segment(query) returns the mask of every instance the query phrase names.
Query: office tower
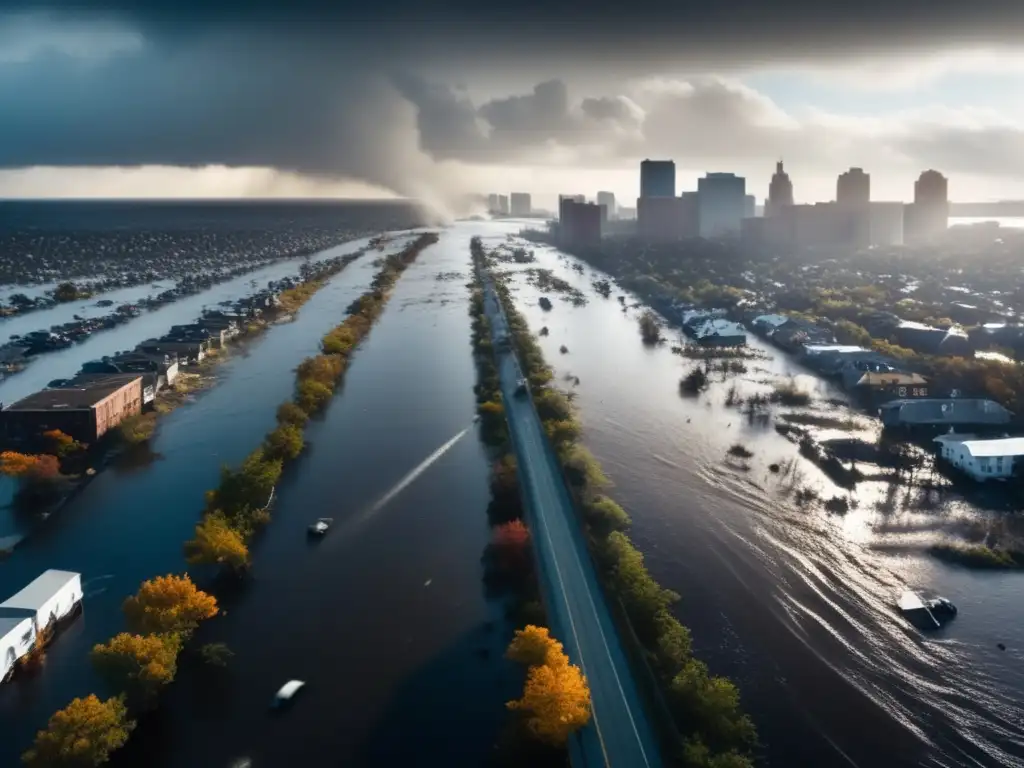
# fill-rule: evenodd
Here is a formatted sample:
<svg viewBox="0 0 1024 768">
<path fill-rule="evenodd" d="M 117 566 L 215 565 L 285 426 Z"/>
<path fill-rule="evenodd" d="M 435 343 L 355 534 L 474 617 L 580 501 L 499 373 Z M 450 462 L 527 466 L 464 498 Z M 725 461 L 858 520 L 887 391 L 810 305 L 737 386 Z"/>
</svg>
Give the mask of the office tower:
<svg viewBox="0 0 1024 768">
<path fill-rule="evenodd" d="M 568 198 L 564 198 L 560 201 L 559 236 L 560 243 L 566 246 L 587 247 L 600 245 L 602 230 L 602 207 L 592 203 L 579 202 Z"/>
<path fill-rule="evenodd" d="M 752 218 L 756 216 L 756 196 L 747 194 L 744 199 L 744 218 Z"/>
<path fill-rule="evenodd" d="M 769 188 L 769 195 L 765 205 L 765 216 L 773 216 L 781 214 L 784 210 L 794 205 L 793 185 L 788 174 L 784 169 L 781 159 L 776 165 L 776 170 L 772 177 Z"/>
<path fill-rule="evenodd" d="M 699 234 L 702 238 L 739 235 L 746 203 L 745 179 L 730 173 L 708 173 L 698 181 Z"/>
<path fill-rule="evenodd" d="M 904 236 L 904 204 L 899 202 L 870 202 L 870 244 L 879 246 L 902 245 Z"/>
<path fill-rule="evenodd" d="M 948 227 L 949 206 L 948 199 L 948 180 L 936 170 L 928 170 L 923 172 L 915 183 L 914 194 L 914 203 L 905 207 L 904 235 L 906 242 L 915 242 L 927 240 L 945 232 Z"/>
<path fill-rule="evenodd" d="M 601 191 L 597 193 L 597 204 L 600 205 L 605 206 L 608 219 L 615 219 L 617 211 L 615 195 L 611 192 Z"/>
<path fill-rule="evenodd" d="M 668 242 L 698 235 L 698 209 L 697 192 L 685 192 L 681 197 L 640 197 L 637 201 L 637 235 L 645 240 L 652 242 Z"/>
<path fill-rule="evenodd" d="M 503 215 L 509 215 L 509 200 L 508 196 L 504 195 L 498 195 L 498 212 Z"/>
<path fill-rule="evenodd" d="M 853 167 L 838 176 L 836 202 L 845 207 L 867 207 L 870 201 L 870 175 L 864 172 L 862 168 Z"/>
<path fill-rule="evenodd" d="M 531 195 L 527 193 L 520 193 L 512 192 L 510 198 L 510 208 L 512 216 L 529 216 L 532 212 L 532 204 Z"/>
<path fill-rule="evenodd" d="M 850 245 L 859 248 L 867 247 L 871 241 L 870 175 L 864 172 L 862 168 L 854 167 L 838 176 L 836 199 L 837 206 L 835 235 L 838 243 Z"/>
<path fill-rule="evenodd" d="M 675 173 L 675 165 L 673 161 L 657 161 L 648 159 L 641 162 L 640 197 L 675 197 L 676 182 Z"/>
<path fill-rule="evenodd" d="M 500 211 L 499 195 L 495 194 L 489 194 L 487 200 L 487 205 L 488 213 L 495 214 Z"/>
</svg>

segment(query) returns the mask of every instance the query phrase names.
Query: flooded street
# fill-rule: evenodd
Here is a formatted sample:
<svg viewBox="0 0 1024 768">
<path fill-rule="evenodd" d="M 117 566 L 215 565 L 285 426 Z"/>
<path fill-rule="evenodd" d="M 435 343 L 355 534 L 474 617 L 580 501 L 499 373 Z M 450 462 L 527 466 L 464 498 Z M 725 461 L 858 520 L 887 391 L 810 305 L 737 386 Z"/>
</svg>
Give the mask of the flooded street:
<svg viewBox="0 0 1024 768">
<path fill-rule="evenodd" d="M 580 378 L 577 394 L 585 429 L 584 438 L 614 482 L 612 494 L 633 517 L 633 537 L 660 583 L 680 593 L 679 618 L 693 630 L 695 651 L 717 672 L 734 678 L 765 743 L 764 758 L 768 765 L 1024 765 L 1024 603 L 1019 596 L 1024 583 L 1019 573 L 979 573 L 940 564 L 923 551 L 951 521 L 980 513 L 954 501 L 926 510 L 885 500 L 885 482 L 858 484 L 858 506 L 844 515 L 828 514 L 819 503 L 802 508 L 793 499 L 794 478 L 771 472 L 768 465 L 793 461 L 799 485 L 817 490 L 821 498 L 845 494 L 768 424 L 751 423 L 738 409 L 724 406 L 728 390 L 734 382 L 742 395 L 762 391 L 789 376 L 817 402 L 842 396 L 780 351 L 749 338 L 772 359 L 745 361 L 749 372 L 714 385 L 697 399 L 679 396 L 679 378 L 695 364 L 671 353 L 678 332 L 668 329 L 669 342 L 653 350 L 640 343 L 636 309 L 623 313 L 616 288 L 606 300 L 590 287 L 596 272 L 576 273 L 554 250 L 536 247 L 537 263 L 586 293 L 589 305 L 577 309 L 551 291 L 545 294 L 517 279 L 516 301 L 536 332 L 546 325 L 551 335 L 539 339 L 560 380 L 570 373 Z M 939 592 L 960 606 L 960 616 L 941 633 L 924 637 L 904 623 L 895 610 L 894 599 L 906 586 Z M 744 463 L 727 458 L 728 449 L 739 442 L 754 454 Z M 547 294 L 555 306 L 546 313 L 536 301 Z M 858 417 L 870 441 L 874 431 L 868 418 Z M 849 410 L 832 407 L 844 419 Z"/>
<path fill-rule="evenodd" d="M 83 615 L 48 649 L 44 674 L 0 688 L 0 711 L 5 737 L 0 744 L 0 765 L 15 765 L 19 754 L 50 715 L 72 698 L 98 689 L 98 682 L 86 658 L 91 647 L 124 628 L 120 604 L 146 577 L 183 570 L 182 544 L 190 535 L 203 507 L 205 491 L 216 485 L 222 463 L 236 464 L 258 444 L 266 431 L 274 425 L 276 405 L 292 396 L 295 365 L 316 351 L 321 335 L 340 321 L 349 302 L 366 289 L 375 271 L 369 253 L 336 276 L 301 309 L 295 321 L 273 327 L 218 368 L 219 384 L 192 402 L 163 417 L 151 445 L 152 455 L 130 464 L 105 470 L 47 524 L 0 565 L 0 594 L 11 595 L 48 567 L 82 572 L 85 597 Z M 199 308 L 184 309 L 185 300 L 90 341 L 95 342 L 135 330 L 132 341 L 144 338 L 136 324 L 177 309 L 184 320 Z M 163 316 L 159 328 L 178 321 Z M 292 271 L 281 265 L 281 275 Z"/>
<path fill-rule="evenodd" d="M 957 569 L 932 559 L 924 549 L 955 522 L 985 515 L 964 502 L 943 499 L 927 509 L 878 480 L 857 485 L 857 506 L 844 515 L 794 501 L 796 487 L 844 495 L 777 430 L 724 405 L 731 384 L 749 395 L 789 376 L 819 404 L 843 396 L 776 349 L 750 339 L 766 358 L 746 361 L 749 371 L 715 383 L 697 399 L 679 396 L 679 378 L 693 363 L 670 352 L 677 336 L 657 349 L 641 344 L 636 313 L 592 290 L 593 270 L 576 271 L 552 249 L 534 247 L 539 263 L 585 293 L 590 303 L 580 308 L 516 279 L 514 297 L 540 340 L 559 381 L 572 374 L 587 444 L 615 484 L 610 493 L 633 517 L 632 535 L 658 581 L 682 595 L 677 614 L 692 631 L 695 651 L 716 673 L 733 677 L 764 741 L 760 764 L 774 766 L 1024 766 L 1024 576 Z M 308 448 L 282 480 L 272 523 L 253 546 L 254 578 L 199 635 L 200 642 L 223 641 L 236 653 L 225 671 L 184 660 L 161 708 L 143 723 L 113 765 L 167 768 L 227 765 L 231 758 L 248 755 L 255 765 L 480 765 L 489 750 L 511 689 L 503 671 L 501 617 L 483 595 L 480 558 L 487 540 L 488 465 L 472 423 L 475 381 L 468 316 L 469 239 L 477 233 L 496 246 L 518 223 L 462 222 L 447 230 L 402 277 L 383 316 L 355 358 L 336 399 L 307 432 Z M 0 588 L 11 593 L 46 567 L 82 571 L 87 593 L 84 616 L 52 646 L 41 677 L 0 690 L 0 715 L 7 727 L 0 764 L 12 765 L 34 730 L 71 697 L 98 688 L 86 658 L 89 647 L 123 627 L 118 605 L 146 577 L 183 568 L 182 550 L 222 463 L 237 462 L 257 444 L 293 387 L 293 370 L 373 276 L 372 252 L 339 274 L 301 310 L 296 322 L 276 327 L 221 369 L 218 387 L 161 420 L 150 464 L 104 472 L 59 516 L 49 533 L 31 540 L 0 566 Z M 81 360 L 124 347 L 193 316 L 215 300 L 204 293 L 48 358 L 46 363 L 95 345 Z M 960 616 L 937 635 L 922 636 L 895 613 L 894 598 L 907 586 L 942 593 L 960 607 Z M 292 677 L 308 682 L 292 711 L 273 719 L 267 709 L 275 690 Z M 319 516 L 336 520 L 326 538 L 311 542 L 305 528 Z M 70 373 L 80 364 L 68 358 L 40 379 Z M 873 440 L 878 425 L 856 415 L 864 439 Z M 726 454 L 738 442 L 754 455 L 740 463 Z M 138 324 L 170 311 L 182 314 L 161 319 L 150 333 Z M 553 300 L 550 313 L 537 306 L 541 294 Z M 834 403 L 828 412 L 846 419 L 848 410 Z M 3 386 L 35 375 L 32 368 Z"/>
<path fill-rule="evenodd" d="M 480 558 L 487 540 L 488 463 L 473 426 L 475 370 L 471 356 L 468 296 L 470 227 L 446 231 L 401 278 L 385 313 L 353 360 L 343 387 L 321 420 L 307 430 L 308 450 L 281 484 L 273 521 L 254 549 L 254 580 L 223 617 L 209 624 L 204 639 L 226 642 L 236 655 L 224 673 L 201 668 L 183 671 L 168 693 L 168 702 L 119 757 L 117 765 L 177 766 L 226 765 L 233 756 L 248 755 L 256 765 L 481 765 L 502 720 L 502 633 L 490 622 L 501 619 L 483 597 Z M 292 677 L 308 682 L 293 710 L 276 719 L 267 711 L 275 690 Z M 310 541 L 305 528 L 324 515 L 336 521 L 324 538 Z M 448 271 L 460 274 L 449 280 L 435 279 Z"/>
</svg>

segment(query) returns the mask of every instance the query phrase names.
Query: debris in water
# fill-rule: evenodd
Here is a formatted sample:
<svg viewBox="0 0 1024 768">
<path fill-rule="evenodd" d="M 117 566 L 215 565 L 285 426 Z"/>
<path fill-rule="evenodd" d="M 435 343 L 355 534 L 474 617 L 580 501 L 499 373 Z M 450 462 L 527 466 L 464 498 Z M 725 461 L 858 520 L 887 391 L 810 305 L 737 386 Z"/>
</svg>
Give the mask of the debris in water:
<svg viewBox="0 0 1024 768">
<path fill-rule="evenodd" d="M 428 587 L 432 583 L 432 579 L 425 580 L 424 587 Z"/>
</svg>

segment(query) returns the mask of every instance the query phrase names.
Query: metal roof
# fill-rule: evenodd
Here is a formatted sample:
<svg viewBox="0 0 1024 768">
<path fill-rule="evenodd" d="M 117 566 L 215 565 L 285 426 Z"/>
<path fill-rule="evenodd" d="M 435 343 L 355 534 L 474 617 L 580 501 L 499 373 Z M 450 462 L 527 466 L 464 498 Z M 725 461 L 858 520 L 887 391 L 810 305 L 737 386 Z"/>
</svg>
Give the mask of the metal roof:
<svg viewBox="0 0 1024 768">
<path fill-rule="evenodd" d="M 82 386 L 45 389 L 30 395 L 8 406 L 5 410 L 12 411 L 33 411 L 88 410 L 113 393 L 142 378 L 140 374 L 101 374 L 103 378 L 94 382 L 82 382 Z"/>
<path fill-rule="evenodd" d="M 0 604 L 0 609 L 7 608 L 23 609 L 36 611 L 70 582 L 80 578 L 80 573 L 51 569 L 46 571 L 17 593 Z"/>
<path fill-rule="evenodd" d="M 983 440 L 966 440 L 961 443 L 973 457 L 1000 457 L 1024 455 L 1024 436 Z"/>
</svg>

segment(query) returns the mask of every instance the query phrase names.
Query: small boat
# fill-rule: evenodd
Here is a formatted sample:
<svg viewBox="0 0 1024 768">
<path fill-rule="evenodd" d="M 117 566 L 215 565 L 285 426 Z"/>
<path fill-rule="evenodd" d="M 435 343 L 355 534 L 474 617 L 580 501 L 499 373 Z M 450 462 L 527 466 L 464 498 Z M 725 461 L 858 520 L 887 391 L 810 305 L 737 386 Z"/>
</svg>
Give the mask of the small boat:
<svg viewBox="0 0 1024 768">
<path fill-rule="evenodd" d="M 473 423 L 478 423 L 480 420 L 480 416 L 479 414 L 475 414 L 473 418 Z"/>
<path fill-rule="evenodd" d="M 311 535 L 321 536 L 325 534 L 333 523 L 333 518 L 319 518 L 316 522 L 309 526 L 308 531 Z"/>
<path fill-rule="evenodd" d="M 928 630 L 941 628 L 945 624 L 952 620 L 957 614 L 957 608 L 948 599 L 941 597 L 925 599 L 915 592 L 911 591 L 904 591 L 897 601 L 897 605 L 905 617 L 918 628 Z"/>
<path fill-rule="evenodd" d="M 272 705 L 275 709 L 282 707 L 291 701 L 300 690 L 305 686 L 305 682 L 300 680 L 290 680 L 279 689 L 274 698 Z"/>
</svg>

